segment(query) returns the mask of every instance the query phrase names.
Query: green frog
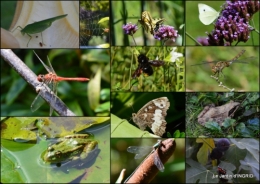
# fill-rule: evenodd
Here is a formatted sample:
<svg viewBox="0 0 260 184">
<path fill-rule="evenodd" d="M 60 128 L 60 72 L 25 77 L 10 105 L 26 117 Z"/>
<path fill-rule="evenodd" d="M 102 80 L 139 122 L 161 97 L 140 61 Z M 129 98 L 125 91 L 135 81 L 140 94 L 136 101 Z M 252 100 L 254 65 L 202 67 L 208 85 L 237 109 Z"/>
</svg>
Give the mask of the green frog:
<svg viewBox="0 0 260 184">
<path fill-rule="evenodd" d="M 44 152 L 43 156 L 43 160 L 46 162 L 55 163 L 60 163 L 67 160 L 71 160 L 84 159 L 88 157 L 89 153 L 95 149 L 98 143 L 98 142 L 92 139 L 89 139 L 89 135 L 87 134 L 75 134 L 73 135 L 68 135 L 64 137 L 59 139 L 58 142 L 48 147 L 48 149 Z"/>
</svg>

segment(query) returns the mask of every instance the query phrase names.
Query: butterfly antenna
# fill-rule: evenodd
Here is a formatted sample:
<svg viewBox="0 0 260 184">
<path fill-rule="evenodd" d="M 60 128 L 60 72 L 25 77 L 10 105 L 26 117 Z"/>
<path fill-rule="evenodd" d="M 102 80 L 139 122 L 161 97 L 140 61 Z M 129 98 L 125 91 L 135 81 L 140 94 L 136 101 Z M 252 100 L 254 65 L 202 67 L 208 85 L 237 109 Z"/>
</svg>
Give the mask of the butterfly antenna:
<svg viewBox="0 0 260 184">
<path fill-rule="evenodd" d="M 173 129 L 177 127 L 184 122 L 181 122 L 179 123 L 173 127 Z"/>
<path fill-rule="evenodd" d="M 135 112 L 132 104 L 131 105 L 133 112 Z M 130 119 L 127 121 L 131 121 L 133 118 L 131 116 Z"/>
</svg>

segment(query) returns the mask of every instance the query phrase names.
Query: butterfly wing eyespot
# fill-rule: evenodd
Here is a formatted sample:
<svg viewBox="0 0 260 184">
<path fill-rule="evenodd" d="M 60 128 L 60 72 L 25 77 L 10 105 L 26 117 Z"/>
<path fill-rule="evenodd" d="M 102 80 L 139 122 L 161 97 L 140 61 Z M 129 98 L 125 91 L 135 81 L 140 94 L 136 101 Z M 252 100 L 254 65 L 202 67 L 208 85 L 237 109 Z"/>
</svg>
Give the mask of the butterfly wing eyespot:
<svg viewBox="0 0 260 184">
<path fill-rule="evenodd" d="M 216 10 L 209 6 L 208 5 L 199 3 L 198 5 L 199 13 L 199 18 L 201 22 L 205 25 L 209 25 L 210 24 L 219 16 L 219 12 L 216 11 Z"/>
</svg>

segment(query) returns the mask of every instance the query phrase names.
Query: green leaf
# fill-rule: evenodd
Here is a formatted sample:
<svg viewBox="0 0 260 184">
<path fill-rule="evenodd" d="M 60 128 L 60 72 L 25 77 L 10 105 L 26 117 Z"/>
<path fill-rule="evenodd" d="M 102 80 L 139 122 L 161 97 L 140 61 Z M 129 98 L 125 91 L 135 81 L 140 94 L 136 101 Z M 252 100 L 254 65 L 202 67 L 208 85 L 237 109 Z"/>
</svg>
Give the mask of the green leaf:
<svg viewBox="0 0 260 184">
<path fill-rule="evenodd" d="M 217 131 L 215 130 L 220 131 L 221 131 L 221 128 L 217 122 L 206 122 L 205 125 L 205 127 L 210 129 L 214 131 Z"/>
<path fill-rule="evenodd" d="M 206 164 L 208 161 L 208 153 L 212 151 L 212 150 L 215 146 L 214 140 L 209 138 L 210 139 L 201 139 L 199 138 L 195 140 L 197 141 L 195 142 L 199 143 L 203 143 L 203 144 L 200 148 L 197 154 L 197 156 L 198 162 L 202 164 L 202 165 L 206 165 Z"/>
<path fill-rule="evenodd" d="M 126 120 L 125 119 L 121 119 L 113 114 L 111 114 L 111 137 L 122 137 L 126 138 L 133 137 L 139 137 L 139 138 L 143 137 L 156 138 L 154 137 L 158 138 L 160 137 L 155 135 L 148 133 L 150 132 L 144 131 L 143 131 L 132 125 Z"/>
<path fill-rule="evenodd" d="M 97 71 L 97 72 L 94 78 L 90 80 L 89 84 L 88 85 L 88 98 L 91 109 L 96 109 L 99 104 L 100 96 L 100 92 L 101 84 L 100 86 L 101 80 L 101 69 L 100 67 Z"/>
<path fill-rule="evenodd" d="M 254 137 L 254 133 L 249 129 L 246 127 L 244 123 L 239 123 L 236 127 L 236 129 L 242 137 Z"/>
<path fill-rule="evenodd" d="M 109 17 L 105 17 L 101 19 L 100 19 L 98 23 L 98 24 L 109 21 Z"/>
<path fill-rule="evenodd" d="M 202 183 L 218 183 L 218 179 L 219 180 L 217 177 L 213 178 L 212 177 L 213 173 L 215 173 L 216 172 L 212 169 L 213 170 L 209 170 L 202 165 L 197 162 L 193 161 L 193 160 L 188 158 L 187 160 L 186 158 L 186 164 L 190 166 L 189 168 L 186 168 L 186 183 L 195 183 L 199 178 L 201 184 Z"/>
<path fill-rule="evenodd" d="M 100 93 L 100 99 L 103 100 L 110 100 L 110 88 L 104 88 L 106 89 L 102 89 Z"/>
<path fill-rule="evenodd" d="M 185 138 L 185 132 L 181 132 L 180 138 Z"/>
<path fill-rule="evenodd" d="M 173 135 L 174 138 L 179 138 L 180 136 L 180 131 L 178 130 L 176 130 Z"/>
<path fill-rule="evenodd" d="M 24 141 L 24 142 L 31 141 L 36 141 L 36 136 L 35 132 L 33 132 L 25 128 L 26 126 L 27 125 L 31 123 L 30 118 L 17 118 L 11 117 L 6 119 L 5 118 L 2 122 L 1 120 L 1 139 L 13 140 Z"/>
<path fill-rule="evenodd" d="M 24 79 L 20 78 L 20 79 L 14 81 L 12 85 L 11 86 L 11 87 L 6 96 L 6 100 L 8 105 L 12 104 L 12 103 L 17 97 L 20 93 L 21 92 L 22 92 L 26 85 L 26 81 L 25 83 Z"/>
<path fill-rule="evenodd" d="M 104 103 L 99 105 L 95 110 L 96 113 L 107 111 L 107 113 L 110 109 L 110 101 Z"/>
<path fill-rule="evenodd" d="M 1 183 L 26 183 L 26 179 L 23 170 L 19 169 L 20 166 L 16 165 L 15 167 L 15 163 L 17 163 L 17 160 L 4 148 L 2 148 L 1 151 Z"/>
<path fill-rule="evenodd" d="M 230 118 L 226 118 L 223 123 L 222 126 L 225 126 L 223 127 L 227 128 L 231 126 L 234 126 L 236 121 L 236 120 Z"/>
</svg>

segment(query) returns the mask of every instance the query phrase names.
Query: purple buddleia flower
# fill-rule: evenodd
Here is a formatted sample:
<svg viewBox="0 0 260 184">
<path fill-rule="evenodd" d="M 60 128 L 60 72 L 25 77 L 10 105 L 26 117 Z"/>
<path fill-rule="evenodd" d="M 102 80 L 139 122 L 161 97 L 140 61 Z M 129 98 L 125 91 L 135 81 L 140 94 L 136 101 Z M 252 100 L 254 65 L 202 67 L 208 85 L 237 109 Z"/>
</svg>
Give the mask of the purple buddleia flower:
<svg viewBox="0 0 260 184">
<path fill-rule="evenodd" d="M 136 24 L 132 24 L 130 21 L 130 23 L 126 23 L 128 24 L 122 26 L 123 30 L 124 30 L 125 34 L 132 35 L 138 30 L 138 28 Z"/>
<path fill-rule="evenodd" d="M 156 33 L 155 31 L 154 37 L 155 39 L 160 40 L 166 40 L 170 39 L 174 42 L 177 40 L 175 39 L 179 36 L 178 33 L 177 35 L 178 31 L 174 29 L 174 27 L 166 25 L 162 25 Z"/>
<path fill-rule="evenodd" d="M 224 7 L 221 13 L 214 26 L 215 28 L 211 33 L 207 33 L 208 37 L 208 41 L 209 45 L 222 46 L 222 45 L 229 46 L 235 41 L 238 43 L 239 42 L 246 42 L 250 37 L 250 32 L 253 30 L 249 24 L 249 19 L 250 21 L 253 15 L 253 14 L 259 11 L 259 1 L 253 0 L 244 1 L 234 0 L 226 0 L 226 4 L 222 7 Z"/>
</svg>

